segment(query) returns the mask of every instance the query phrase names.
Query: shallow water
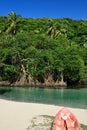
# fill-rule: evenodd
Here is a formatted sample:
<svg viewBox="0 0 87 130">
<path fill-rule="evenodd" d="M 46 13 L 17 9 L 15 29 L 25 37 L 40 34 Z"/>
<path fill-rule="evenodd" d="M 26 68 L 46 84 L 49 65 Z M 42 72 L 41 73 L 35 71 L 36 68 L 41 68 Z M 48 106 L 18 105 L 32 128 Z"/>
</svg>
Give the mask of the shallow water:
<svg viewBox="0 0 87 130">
<path fill-rule="evenodd" d="M 87 88 L 75 89 L 50 89 L 34 88 L 18 88 L 18 87 L 16 88 L 0 87 L 0 98 L 3 99 L 18 101 L 25 102 L 29 102 L 38 103 L 49 104 L 61 106 L 64 106 L 76 108 L 82 108 L 87 109 Z"/>
</svg>

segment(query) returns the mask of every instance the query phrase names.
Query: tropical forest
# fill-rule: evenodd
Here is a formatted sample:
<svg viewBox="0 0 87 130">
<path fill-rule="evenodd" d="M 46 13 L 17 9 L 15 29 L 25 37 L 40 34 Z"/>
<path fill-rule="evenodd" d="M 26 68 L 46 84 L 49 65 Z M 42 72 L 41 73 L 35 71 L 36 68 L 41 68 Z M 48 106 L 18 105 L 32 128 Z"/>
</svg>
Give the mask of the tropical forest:
<svg viewBox="0 0 87 130">
<path fill-rule="evenodd" d="M 22 86 L 42 86 L 46 87 L 46 86 L 54 88 L 55 87 L 61 86 L 78 85 L 87 85 L 87 20 L 85 19 L 77 20 L 69 18 L 45 18 L 47 17 L 39 18 L 26 18 L 16 14 L 15 12 L 11 12 L 6 16 L 0 16 L 0 83 L 1 85 Z"/>
</svg>

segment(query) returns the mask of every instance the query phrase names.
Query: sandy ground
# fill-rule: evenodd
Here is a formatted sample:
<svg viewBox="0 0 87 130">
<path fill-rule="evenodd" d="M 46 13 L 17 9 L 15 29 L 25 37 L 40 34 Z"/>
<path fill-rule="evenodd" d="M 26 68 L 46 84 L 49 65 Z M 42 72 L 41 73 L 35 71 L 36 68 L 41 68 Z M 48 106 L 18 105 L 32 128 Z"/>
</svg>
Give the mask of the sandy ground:
<svg viewBox="0 0 87 130">
<path fill-rule="evenodd" d="M 55 116 L 57 113 L 62 107 L 57 106 L 53 105 L 38 104 L 34 103 L 30 103 L 16 102 L 4 100 L 0 99 L 0 130 L 26 130 L 29 125 L 29 123 L 32 119 L 32 118 L 37 116 L 40 115 L 50 115 Z M 87 108 L 86 110 L 84 109 L 77 109 L 69 108 L 76 116 L 80 123 L 82 123 L 87 125 Z"/>
</svg>

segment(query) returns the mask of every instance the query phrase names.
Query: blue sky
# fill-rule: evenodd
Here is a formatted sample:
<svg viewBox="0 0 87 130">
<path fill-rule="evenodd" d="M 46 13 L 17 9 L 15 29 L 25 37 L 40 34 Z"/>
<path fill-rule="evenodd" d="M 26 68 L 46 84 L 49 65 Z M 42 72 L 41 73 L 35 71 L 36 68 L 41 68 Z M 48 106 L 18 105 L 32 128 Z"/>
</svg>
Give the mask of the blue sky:
<svg viewBox="0 0 87 130">
<path fill-rule="evenodd" d="M 45 17 L 48 18 L 64 18 L 68 17 L 66 18 L 81 19 L 87 19 L 87 0 L 1 0 L 0 5 L 0 16 L 8 16 L 8 14 L 12 11 L 16 12 L 17 15 L 20 15 L 24 17 L 39 18 Z"/>
</svg>

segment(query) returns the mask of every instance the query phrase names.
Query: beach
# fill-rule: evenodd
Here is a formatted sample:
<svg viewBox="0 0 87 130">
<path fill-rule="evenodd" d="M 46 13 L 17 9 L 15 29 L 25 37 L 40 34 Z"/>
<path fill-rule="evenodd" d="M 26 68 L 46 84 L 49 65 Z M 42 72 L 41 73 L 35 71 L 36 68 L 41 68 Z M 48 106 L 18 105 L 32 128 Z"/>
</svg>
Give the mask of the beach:
<svg viewBox="0 0 87 130">
<path fill-rule="evenodd" d="M 29 125 L 29 123 L 32 119 L 33 118 L 39 115 L 46 115 L 55 116 L 57 113 L 63 106 L 62 107 L 53 105 L 42 104 L 34 103 L 29 103 L 19 102 L 11 101 L 0 99 L 0 130 L 26 130 Z M 77 118 L 80 123 L 87 125 L 87 109 L 81 109 L 69 108 L 74 114 Z"/>
</svg>

